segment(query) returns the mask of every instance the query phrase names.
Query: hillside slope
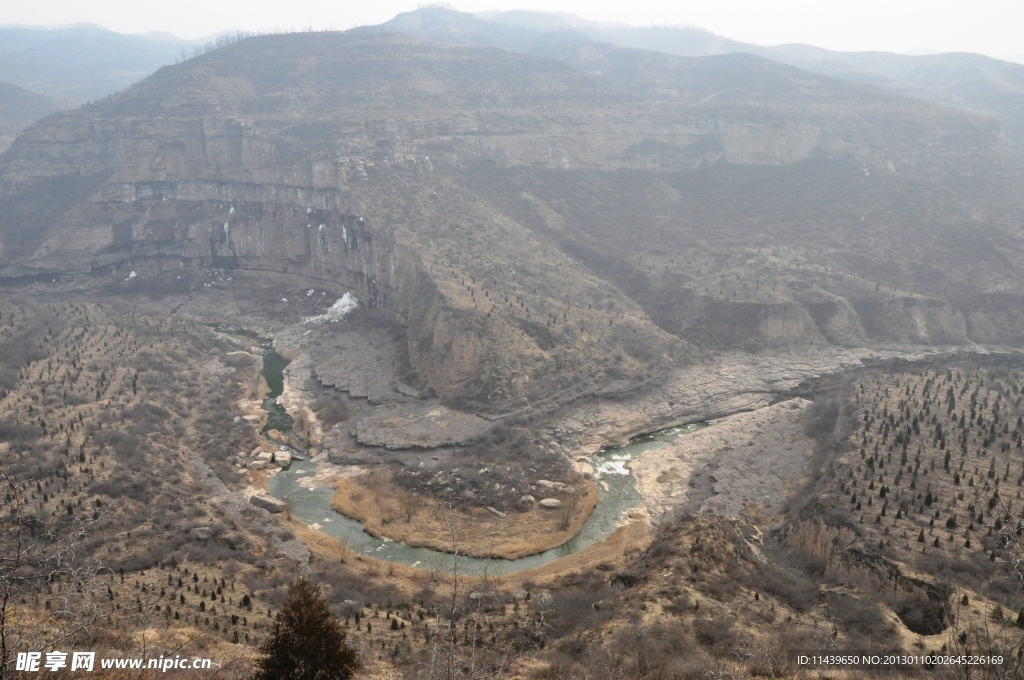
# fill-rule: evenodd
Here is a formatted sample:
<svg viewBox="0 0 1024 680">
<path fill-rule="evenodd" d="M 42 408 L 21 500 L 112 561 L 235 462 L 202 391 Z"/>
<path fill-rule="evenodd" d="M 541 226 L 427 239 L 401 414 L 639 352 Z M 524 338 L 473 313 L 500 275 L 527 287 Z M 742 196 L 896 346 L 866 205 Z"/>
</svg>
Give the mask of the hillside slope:
<svg viewBox="0 0 1024 680">
<path fill-rule="evenodd" d="M 525 11 L 487 12 L 474 15 L 436 8 L 425 8 L 396 16 L 384 27 L 437 40 L 497 46 L 502 48 L 557 57 L 573 46 L 595 43 L 688 57 L 734 54 L 753 54 L 816 73 L 874 85 L 909 96 L 997 117 L 1012 144 L 1017 164 L 1024 155 L 1024 66 L 976 54 L 956 53 L 911 56 L 884 52 L 844 52 L 797 44 L 761 46 L 728 39 L 694 27 L 642 27 L 586 21 L 576 16 Z"/>
<path fill-rule="evenodd" d="M 64 102 L 56 98 L 39 94 L 12 84 L 0 81 L 0 151 L 6 149 L 21 130 L 32 122 L 52 112 L 65 108 Z"/>
<path fill-rule="evenodd" d="M 43 94 L 77 104 L 98 99 L 129 86 L 147 76 L 164 64 L 172 63 L 190 43 L 168 34 L 123 35 L 94 26 L 85 25 L 54 29 L 41 29 L 18 27 L 0 27 L 0 79 Z"/>
<path fill-rule="evenodd" d="M 726 348 L 757 352 L 825 345 L 1020 343 L 1024 303 L 1020 266 L 1021 187 L 1006 163 L 997 121 L 744 55 L 692 59 L 584 43 L 553 59 L 483 47 L 434 43 L 373 28 L 346 32 L 255 37 L 160 71 L 120 94 L 30 127 L 0 159 L 0 255 L 6 277 L 56 272 L 123 277 L 127 267 L 156 280 L 205 267 L 345 287 L 407 328 L 410 365 L 432 391 L 466 408 L 502 413 L 524 408 L 547 410 L 576 397 L 622 394 L 660 381 L 668 368 Z"/>
</svg>

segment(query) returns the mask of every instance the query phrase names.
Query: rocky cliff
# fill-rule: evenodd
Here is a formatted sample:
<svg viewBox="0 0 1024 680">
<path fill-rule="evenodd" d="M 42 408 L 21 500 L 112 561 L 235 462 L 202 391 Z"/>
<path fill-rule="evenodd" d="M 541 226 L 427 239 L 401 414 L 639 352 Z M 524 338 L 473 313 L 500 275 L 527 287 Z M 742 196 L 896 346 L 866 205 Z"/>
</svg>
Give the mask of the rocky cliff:
<svg viewBox="0 0 1024 680">
<path fill-rule="evenodd" d="M 832 345 L 1016 343 L 1020 332 L 997 311 L 1022 306 L 1019 181 L 1002 163 L 999 125 L 993 120 L 818 76 L 747 55 L 686 59 L 629 50 L 574 48 L 556 60 L 488 48 L 445 45 L 373 30 L 251 38 L 169 68 L 112 97 L 29 127 L 0 158 L 0 272 L 7 277 L 63 274 L 119 282 L 131 271 L 158 287 L 201 270 L 345 289 L 405 328 L 407 359 L 424 386 L 454 405 L 493 414 L 550 410 L 583 397 L 619 398 L 661 384 L 679 367 L 725 348 L 757 353 Z"/>
</svg>

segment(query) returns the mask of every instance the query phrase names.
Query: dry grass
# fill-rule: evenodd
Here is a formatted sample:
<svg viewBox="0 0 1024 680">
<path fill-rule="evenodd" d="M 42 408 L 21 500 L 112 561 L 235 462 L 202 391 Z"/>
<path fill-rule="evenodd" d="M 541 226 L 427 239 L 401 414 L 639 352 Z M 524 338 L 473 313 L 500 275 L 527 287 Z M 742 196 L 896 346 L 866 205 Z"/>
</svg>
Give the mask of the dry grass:
<svg viewBox="0 0 1024 680">
<path fill-rule="evenodd" d="M 426 571 L 402 564 L 389 562 L 356 552 L 351 551 L 343 541 L 312 529 L 299 520 L 292 517 L 290 527 L 309 549 L 314 560 L 324 560 L 340 564 L 353 576 L 370 581 L 385 581 L 410 600 L 431 581 L 431 574 Z"/>
<path fill-rule="evenodd" d="M 363 522 L 368 533 L 412 546 L 447 551 L 457 548 L 460 553 L 471 556 L 514 559 L 538 553 L 562 545 L 576 535 L 597 504 L 599 491 L 591 480 L 580 483 L 574 500 L 571 494 L 561 493 L 562 508 L 549 511 L 535 506 L 524 513 L 508 513 L 506 517 L 499 517 L 483 508 L 452 505 L 412 493 L 393 484 L 389 476 L 380 473 L 345 479 L 338 483 L 331 507 L 347 516 Z"/>
<path fill-rule="evenodd" d="M 638 556 L 649 547 L 654 538 L 654 531 L 646 521 L 635 521 L 616 529 L 606 540 L 593 543 L 585 548 L 569 556 L 552 561 L 536 569 L 520 571 L 500 577 L 496 580 L 506 589 L 515 589 L 528 582 L 540 586 L 545 586 L 569 573 L 585 573 L 597 570 L 611 574 L 618 573 L 634 563 Z"/>
</svg>

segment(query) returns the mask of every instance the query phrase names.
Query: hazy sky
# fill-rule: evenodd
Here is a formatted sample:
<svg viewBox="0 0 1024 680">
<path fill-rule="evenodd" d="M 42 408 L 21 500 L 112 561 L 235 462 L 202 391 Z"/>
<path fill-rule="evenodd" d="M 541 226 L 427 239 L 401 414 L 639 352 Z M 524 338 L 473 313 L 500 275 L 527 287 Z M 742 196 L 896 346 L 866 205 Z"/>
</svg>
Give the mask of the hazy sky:
<svg viewBox="0 0 1024 680">
<path fill-rule="evenodd" d="M 884 50 L 902 52 L 918 49 L 977 52 L 994 56 L 1024 56 L 1024 0 L 491 0 L 455 0 L 447 5 L 465 11 L 528 9 L 575 13 L 586 19 L 644 25 L 693 24 L 730 38 L 767 45 L 791 42 L 804 42 L 839 50 Z M 0 24 L 46 25 L 91 22 L 121 32 L 167 31 L 190 39 L 228 30 L 274 30 L 311 27 L 345 29 L 356 25 L 380 23 L 400 12 L 415 9 L 419 3 L 415 0 L 176 0 L 169 2 L 147 0 L 5 0 L 0 8 Z"/>
</svg>

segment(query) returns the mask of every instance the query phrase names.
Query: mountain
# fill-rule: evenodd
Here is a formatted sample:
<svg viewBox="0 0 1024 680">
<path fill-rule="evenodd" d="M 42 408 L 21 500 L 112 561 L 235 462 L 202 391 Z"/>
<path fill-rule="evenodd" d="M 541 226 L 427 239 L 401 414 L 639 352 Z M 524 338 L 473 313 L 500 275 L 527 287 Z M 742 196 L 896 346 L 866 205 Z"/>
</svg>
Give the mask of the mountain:
<svg viewBox="0 0 1024 680">
<path fill-rule="evenodd" d="M 164 67 L 116 93 L 46 115 L 51 103 L 12 85 L 7 115 L 35 118 L 0 155 L 0 461 L 5 477 L 0 577 L 13 585 L 7 638 L 20 648 L 55 646 L 69 630 L 95 629 L 101 657 L 232 659 L 211 672 L 219 678 L 248 678 L 291 573 L 319 582 L 373 678 L 431 674 L 549 678 L 788 677 L 798 674 L 797 655 L 820 649 L 901 649 L 1008 659 L 1022 644 L 1013 479 L 1024 485 L 1024 187 L 1002 122 L 992 115 L 739 52 L 687 57 L 597 41 L 574 29 L 540 31 L 437 9 L 407 14 L 382 27 L 251 37 Z M 487 588 L 461 592 L 462 574 L 483 577 Z"/>
<path fill-rule="evenodd" d="M 101 98 L 139 81 L 160 67 L 181 58 L 183 49 L 191 49 L 191 43 L 168 34 L 124 35 L 93 26 L 78 26 L 69 28 L 43 29 L 12 27 L 0 27 L 0 80 L 76 105 Z"/>
<path fill-rule="evenodd" d="M 60 274 L 114 279 L 128 267 L 157 288 L 185 272 L 218 268 L 238 277 L 273 276 L 297 286 L 329 285 L 346 290 L 403 328 L 410 369 L 424 386 L 456 407 L 483 413 L 544 412 L 574 399 L 607 397 L 656 385 L 670 369 L 724 351 L 771 353 L 802 348 L 1019 344 L 1024 313 L 1021 183 L 1008 164 L 997 120 L 813 73 L 748 54 L 687 58 L 579 41 L 558 43 L 558 59 L 482 46 L 443 44 L 375 28 L 251 38 L 170 67 L 107 99 L 49 118 L 27 129 L 0 158 L 0 260 L 4 277 Z"/>
<path fill-rule="evenodd" d="M 614 24 L 589 21 L 572 14 L 556 14 L 517 10 L 502 12 L 481 12 L 474 17 L 492 24 L 541 32 L 574 32 L 592 41 L 608 43 L 618 46 L 657 51 L 683 56 L 708 56 L 735 53 L 753 53 L 755 46 L 715 35 L 709 31 L 694 27 L 636 27 L 624 24 Z M 430 11 L 421 9 L 416 12 Z"/>
<path fill-rule="evenodd" d="M 21 130 L 39 118 L 58 110 L 72 108 L 91 100 L 99 99 L 141 80 L 163 65 L 182 58 L 182 50 L 192 45 L 169 34 L 123 35 L 92 26 L 78 26 L 69 28 L 47 29 L 0 27 L 0 150 L 7 148 Z"/>
<path fill-rule="evenodd" d="M 909 95 L 948 105 L 979 111 L 997 117 L 1006 135 L 1019 147 L 1024 141 L 1024 65 L 968 53 L 952 53 L 912 56 L 880 52 L 837 52 L 806 45 L 784 45 L 771 48 L 770 57 L 816 72 L 852 80 L 871 83 Z"/>
<path fill-rule="evenodd" d="M 552 56 L 559 55 L 559 46 L 592 42 L 690 57 L 743 53 L 754 54 L 816 73 L 874 85 L 906 95 L 990 115 L 999 120 L 1019 159 L 1024 156 L 1024 65 L 974 54 L 954 53 L 911 56 L 882 52 L 842 52 L 796 44 L 767 47 L 730 40 L 696 28 L 654 27 L 645 28 L 585 21 L 573 15 L 539 13 L 526 11 L 494 12 L 471 15 L 438 8 L 427 8 L 399 15 L 383 26 L 391 29 L 443 41 L 460 41 Z"/>
<path fill-rule="evenodd" d="M 21 130 L 30 123 L 48 114 L 66 107 L 65 102 L 59 99 L 39 94 L 9 83 L 0 82 L 0 151 L 6 149 Z"/>
</svg>

